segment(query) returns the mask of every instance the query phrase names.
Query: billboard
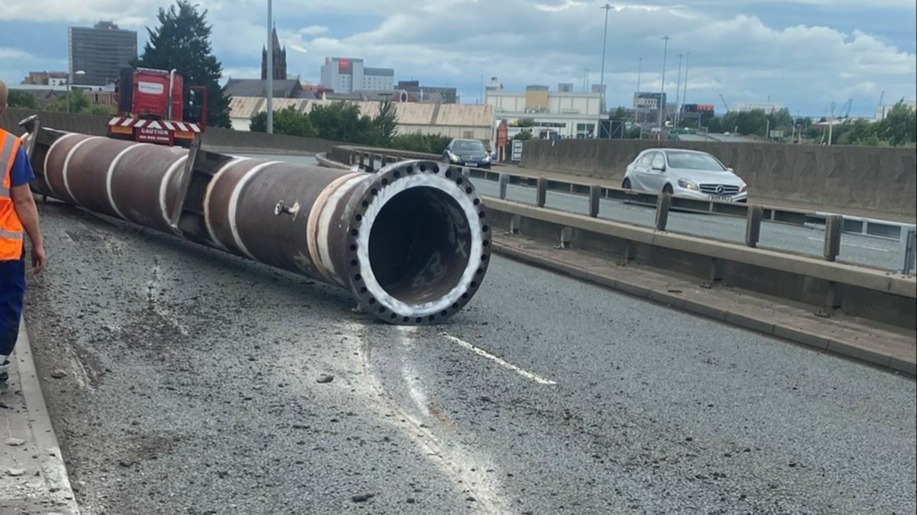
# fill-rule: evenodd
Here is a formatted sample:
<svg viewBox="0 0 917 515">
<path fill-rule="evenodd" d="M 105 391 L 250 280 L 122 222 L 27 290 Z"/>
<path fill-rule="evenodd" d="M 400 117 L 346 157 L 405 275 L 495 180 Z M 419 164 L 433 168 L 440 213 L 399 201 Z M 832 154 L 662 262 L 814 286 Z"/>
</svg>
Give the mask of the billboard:
<svg viewBox="0 0 917 515">
<path fill-rule="evenodd" d="M 694 103 L 692 104 L 684 104 L 682 107 L 682 111 L 688 113 L 713 113 L 715 108 L 713 104 L 700 104 Z"/>
</svg>

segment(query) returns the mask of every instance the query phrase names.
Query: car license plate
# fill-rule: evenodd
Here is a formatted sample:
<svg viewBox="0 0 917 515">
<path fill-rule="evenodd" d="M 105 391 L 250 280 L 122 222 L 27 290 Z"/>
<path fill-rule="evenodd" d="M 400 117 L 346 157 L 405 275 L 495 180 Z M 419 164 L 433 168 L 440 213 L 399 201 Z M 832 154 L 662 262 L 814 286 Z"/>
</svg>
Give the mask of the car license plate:
<svg viewBox="0 0 917 515">
<path fill-rule="evenodd" d="M 731 196 L 719 195 L 712 195 L 711 198 L 712 200 L 725 201 L 731 201 L 732 197 Z"/>
<path fill-rule="evenodd" d="M 477 163 L 475 162 L 465 162 L 466 166 L 473 167 L 477 166 Z"/>
</svg>

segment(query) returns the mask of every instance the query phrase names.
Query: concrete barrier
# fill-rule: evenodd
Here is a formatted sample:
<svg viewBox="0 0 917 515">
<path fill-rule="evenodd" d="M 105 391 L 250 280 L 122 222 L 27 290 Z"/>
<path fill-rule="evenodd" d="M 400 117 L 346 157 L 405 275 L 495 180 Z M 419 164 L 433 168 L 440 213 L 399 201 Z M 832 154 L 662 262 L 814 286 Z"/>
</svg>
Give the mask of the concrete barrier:
<svg viewBox="0 0 917 515">
<path fill-rule="evenodd" d="M 9 108 L 0 118 L 0 128 L 17 135 L 24 132 L 18 125 L 19 121 L 33 114 L 38 114 L 42 122 L 42 126 L 92 135 L 105 135 L 107 131 L 107 125 L 108 117 L 83 114 L 74 114 L 62 112 L 37 111 L 27 109 Z"/>
<path fill-rule="evenodd" d="M 636 264 L 677 276 L 691 277 L 706 283 L 708 287 L 729 287 L 807 305 L 826 313 L 836 311 L 912 331 L 917 330 L 913 314 L 917 306 L 917 288 L 914 277 L 900 276 L 883 271 L 823 260 L 814 257 L 791 254 L 688 235 L 662 232 L 650 228 L 537 207 L 499 199 L 486 198 L 487 214 L 491 224 L 510 234 L 522 234 L 537 240 L 566 243 L 557 248 L 571 248 L 601 253 L 613 262 Z"/>
<path fill-rule="evenodd" d="M 207 148 L 241 152 L 266 152 L 295 154 L 325 152 L 342 143 L 315 138 L 307 138 L 278 134 L 241 131 L 217 127 L 208 127 L 202 137 L 202 144 Z M 83 114 L 75 114 L 59 112 L 38 111 L 26 109 L 10 108 L 0 118 L 0 127 L 15 134 L 24 132 L 18 126 L 19 121 L 33 114 L 38 114 L 42 122 L 42 126 L 57 129 L 93 135 L 106 135 L 109 117 Z"/>
<path fill-rule="evenodd" d="M 800 202 L 815 206 L 845 206 L 851 208 L 883 211 L 911 217 L 917 216 L 917 150 L 909 148 L 793 145 L 765 143 L 648 141 L 644 140 L 534 140 L 525 143 L 521 165 L 528 168 L 617 181 L 622 181 L 626 166 L 641 151 L 648 148 L 671 147 L 706 151 L 716 156 L 725 164 L 735 169 L 756 196 Z"/>
</svg>

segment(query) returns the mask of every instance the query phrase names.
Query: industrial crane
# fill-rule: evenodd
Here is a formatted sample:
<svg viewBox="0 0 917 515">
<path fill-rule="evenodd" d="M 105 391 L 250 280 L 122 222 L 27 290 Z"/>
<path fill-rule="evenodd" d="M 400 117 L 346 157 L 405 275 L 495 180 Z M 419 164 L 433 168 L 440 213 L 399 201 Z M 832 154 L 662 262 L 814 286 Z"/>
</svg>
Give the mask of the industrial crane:
<svg viewBox="0 0 917 515">
<path fill-rule="evenodd" d="M 723 103 L 725 109 L 727 113 L 729 112 L 729 108 L 725 98 L 724 97 L 722 93 L 719 93 L 719 96 Z"/>
<path fill-rule="evenodd" d="M 845 119 L 849 117 L 849 115 L 852 105 L 852 98 L 851 98 L 842 106 L 842 110 L 843 114 L 839 118 Z"/>
</svg>

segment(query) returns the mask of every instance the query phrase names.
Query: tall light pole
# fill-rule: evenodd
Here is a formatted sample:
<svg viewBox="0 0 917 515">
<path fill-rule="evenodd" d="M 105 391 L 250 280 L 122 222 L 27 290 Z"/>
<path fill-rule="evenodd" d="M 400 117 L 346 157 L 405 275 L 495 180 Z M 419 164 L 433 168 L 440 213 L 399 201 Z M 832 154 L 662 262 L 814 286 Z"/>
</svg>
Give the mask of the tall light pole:
<svg viewBox="0 0 917 515">
<path fill-rule="evenodd" d="M 641 109 L 642 105 L 642 99 L 640 95 L 641 82 L 642 66 L 642 56 L 638 60 L 638 69 L 637 86 L 635 112 L 635 119 L 639 128 L 639 134 L 641 140 L 642 138 L 642 120 L 640 120 Z"/>
<path fill-rule="evenodd" d="M 690 53 L 689 52 L 685 54 L 685 71 L 683 87 L 683 92 L 681 100 L 683 106 L 686 102 L 687 83 L 688 77 L 688 66 Z M 698 116 L 698 129 L 700 126 L 700 121 Z"/>
<path fill-rule="evenodd" d="M 679 107 L 681 88 L 681 68 L 682 64 L 683 54 L 679 54 L 678 69 L 676 85 L 676 99 L 675 106 L 674 123 L 673 125 L 675 130 L 677 131 L 679 118 Z"/>
<path fill-rule="evenodd" d="M 266 69 L 267 91 L 267 103 L 266 108 L 267 112 L 266 125 L 266 133 L 273 133 L 273 54 L 272 0 L 267 0 L 267 44 Z"/>
<path fill-rule="evenodd" d="M 665 97 L 665 77 L 667 53 L 667 48 L 668 42 L 671 38 L 667 35 L 662 38 L 664 41 L 664 50 L 662 74 L 661 92 L 659 100 L 659 113 L 658 118 L 659 134 L 656 140 L 662 140 L 662 135 L 664 118 L 665 102 L 664 95 Z"/>
<path fill-rule="evenodd" d="M 603 40 L 602 59 L 600 77 L 600 87 L 602 96 L 601 109 L 604 113 L 606 99 L 604 77 L 605 79 L 605 62 L 607 42 L 608 13 L 612 8 L 611 4 L 606 4 L 600 8 L 605 9 L 605 16 Z"/>
</svg>

